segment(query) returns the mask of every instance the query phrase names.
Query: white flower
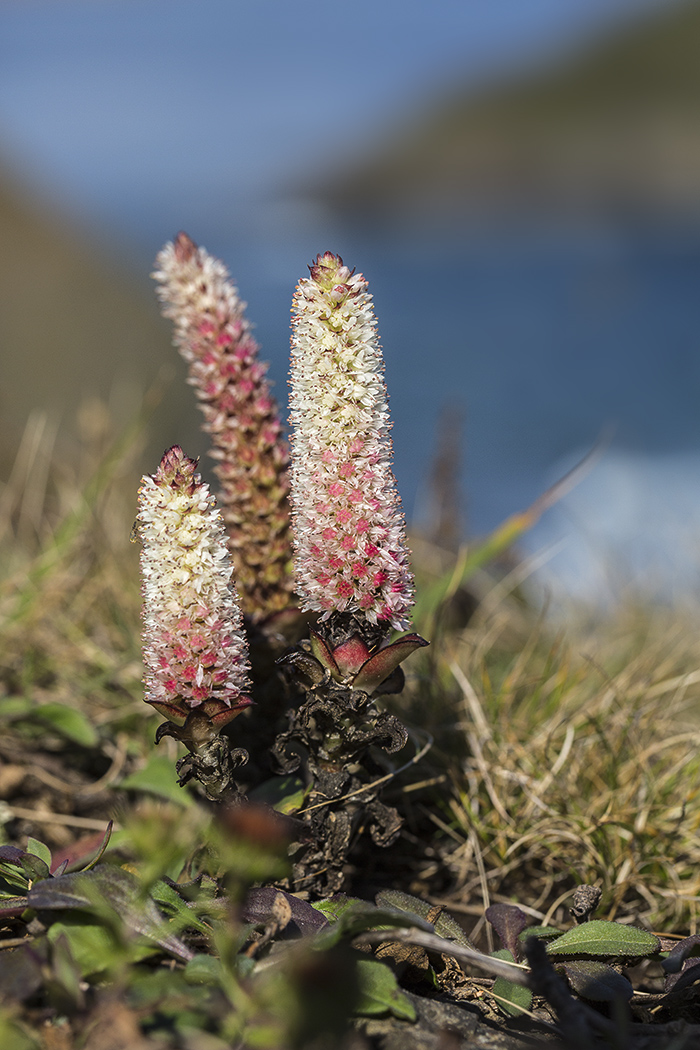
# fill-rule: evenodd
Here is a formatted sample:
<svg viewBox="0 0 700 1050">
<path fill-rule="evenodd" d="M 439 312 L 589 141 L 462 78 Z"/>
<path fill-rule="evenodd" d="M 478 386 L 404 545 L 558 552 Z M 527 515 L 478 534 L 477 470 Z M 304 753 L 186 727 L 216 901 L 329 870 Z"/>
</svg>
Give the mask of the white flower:
<svg viewBox="0 0 700 1050">
<path fill-rule="evenodd" d="M 265 366 L 258 358 L 258 350 L 242 302 L 225 266 L 182 232 L 158 254 L 155 274 L 164 315 L 175 321 L 175 344 L 189 364 L 189 382 L 194 386 L 213 445 L 211 452 L 220 484 L 220 502 L 244 612 L 257 620 L 292 604 L 291 589 L 288 489 L 288 450 L 284 440 L 277 405 L 271 393 Z"/>
<path fill-rule="evenodd" d="M 166 452 L 155 475 L 144 475 L 139 492 L 138 531 L 142 542 L 141 567 L 143 586 L 143 647 L 145 667 L 146 701 L 172 720 L 184 721 L 191 709 L 202 707 L 219 727 L 252 702 L 246 694 L 250 690 L 248 653 L 236 594 L 231 581 L 232 569 L 226 548 L 223 522 L 207 486 L 196 472 L 197 461 L 188 458 L 177 445 Z"/>
<path fill-rule="evenodd" d="M 408 626 L 408 613 L 413 604 L 413 584 L 405 538 L 405 524 L 391 464 L 392 450 L 383 363 L 371 301 L 364 278 L 345 267 L 340 257 L 328 253 L 318 256 L 310 277 L 298 283 L 293 303 L 290 420 L 292 427 L 291 495 L 297 587 L 305 606 L 328 616 L 333 611 L 362 613 L 371 623 L 384 622 L 400 630 Z"/>
</svg>

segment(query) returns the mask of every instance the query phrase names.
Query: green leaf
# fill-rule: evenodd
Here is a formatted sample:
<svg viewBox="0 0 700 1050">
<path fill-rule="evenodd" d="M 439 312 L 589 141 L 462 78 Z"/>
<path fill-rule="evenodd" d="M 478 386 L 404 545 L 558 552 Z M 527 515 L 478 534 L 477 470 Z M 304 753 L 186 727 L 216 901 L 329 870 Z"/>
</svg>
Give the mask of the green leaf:
<svg viewBox="0 0 700 1050">
<path fill-rule="evenodd" d="M 387 908 L 381 909 L 367 903 L 361 902 L 344 910 L 330 927 L 325 928 L 313 937 L 313 948 L 326 950 L 344 939 L 349 939 L 366 930 L 397 927 L 416 927 L 427 932 L 433 932 L 433 926 L 417 915 Z"/>
<path fill-rule="evenodd" d="M 107 849 L 112 835 L 114 821 L 110 820 L 107 825 L 102 841 L 95 856 L 83 867 L 79 869 L 83 873 L 87 872 L 93 868 L 99 863 Z"/>
<path fill-rule="evenodd" d="M 189 927 L 204 933 L 209 932 L 209 927 L 199 918 L 195 912 L 182 898 L 177 891 L 160 879 L 151 890 L 151 895 L 158 905 L 160 905 L 166 915 L 175 916 L 173 927 L 178 932 Z"/>
<path fill-rule="evenodd" d="M 503 1013 L 510 1016 L 520 1016 L 524 1012 L 530 1010 L 532 1003 L 532 992 L 528 988 L 514 983 L 503 977 L 497 977 L 492 987 L 492 993 L 495 998 L 499 1010 Z M 491 953 L 491 957 L 511 962 L 515 961 L 512 952 L 505 948 L 503 948 Z"/>
<path fill-rule="evenodd" d="M 74 708 L 54 702 L 38 706 L 33 715 L 49 725 L 66 738 L 84 747 L 95 747 L 99 741 L 98 733 L 94 726 L 83 713 Z"/>
<path fill-rule="evenodd" d="M 221 961 L 213 956 L 205 954 L 196 954 L 187 964 L 184 971 L 184 976 L 187 984 L 218 986 L 220 985 L 223 972 Z"/>
<path fill-rule="evenodd" d="M 331 922 L 335 922 L 347 911 L 353 907 L 361 906 L 365 903 L 360 898 L 348 897 L 342 894 L 337 894 L 333 897 L 329 898 L 312 903 L 312 907 L 319 911 Z"/>
<path fill-rule="evenodd" d="M 6 1050 L 38 1050 L 39 1042 L 30 1036 L 12 1017 L 13 1010 L 2 1008 L 0 1012 L 0 1045 Z"/>
<path fill-rule="evenodd" d="M 426 919 L 432 907 L 428 902 L 399 890 L 391 890 L 379 891 L 375 898 L 378 906 L 391 908 Z M 465 932 L 455 919 L 447 913 L 441 913 L 434 925 L 434 930 L 439 936 L 453 940 L 458 944 L 464 947 L 474 948 Z"/>
<path fill-rule="evenodd" d="M 49 847 L 39 840 L 29 837 L 27 838 L 27 853 L 31 854 L 36 857 L 40 858 L 46 865 L 50 869 L 52 861 L 52 855 Z"/>
<path fill-rule="evenodd" d="M 81 987 L 81 975 L 80 968 L 73 956 L 68 940 L 64 935 L 58 935 L 53 942 L 53 951 L 51 955 L 51 962 L 53 973 L 47 982 L 47 989 L 49 996 L 55 1007 L 65 1009 L 68 1013 L 85 1007 L 84 993 Z"/>
<path fill-rule="evenodd" d="M 249 798 L 253 801 L 265 803 L 284 815 L 298 811 L 302 807 L 312 785 L 305 786 L 300 778 L 293 776 L 285 776 L 283 777 L 275 777 L 261 784 L 249 793 Z"/>
<path fill-rule="evenodd" d="M 28 906 L 27 896 L 14 896 L 4 892 L 0 892 L 0 916 L 10 915 L 20 909 L 25 910 Z"/>
<path fill-rule="evenodd" d="M 660 949 L 660 942 L 654 935 L 638 928 L 607 920 L 592 920 L 574 927 L 547 945 L 547 952 L 551 955 L 584 956 L 631 958 L 643 957 L 658 953 Z"/>
<path fill-rule="evenodd" d="M 629 980 L 612 967 L 598 960 L 575 960 L 562 963 L 557 969 L 563 970 L 573 989 L 577 994 L 591 1001 L 608 1002 L 620 999 L 627 1001 L 633 996 L 633 988 Z"/>
<path fill-rule="evenodd" d="M 86 873 L 74 873 L 45 880 L 32 887 L 28 894 L 28 905 L 38 911 L 53 911 L 70 910 L 88 914 L 89 921 L 94 923 L 96 919 L 108 928 L 140 935 L 153 941 L 164 950 L 186 962 L 195 954 L 169 932 L 168 925 L 151 898 L 140 899 L 138 881 L 127 871 L 107 865 L 101 865 Z"/>
<path fill-rule="evenodd" d="M 187 791 L 178 785 L 176 774 L 173 762 L 165 756 L 153 754 L 142 769 L 124 778 L 120 783 L 120 787 L 130 790 L 148 793 L 177 803 L 183 806 L 191 805 L 192 801 Z"/>
<path fill-rule="evenodd" d="M 410 1021 L 416 1021 L 416 1010 L 408 998 L 400 991 L 395 975 L 387 965 L 376 959 L 359 959 L 356 964 L 359 989 L 359 996 L 355 1010 L 358 1014 L 372 1016 L 389 1012 L 399 1019 Z"/>
<path fill-rule="evenodd" d="M 0 720 L 5 720 L 10 721 L 21 718 L 32 712 L 36 709 L 36 702 L 28 697 L 10 697 L 0 700 Z"/>
<path fill-rule="evenodd" d="M 523 943 L 530 937 L 535 937 L 541 940 L 552 940 L 562 935 L 562 931 L 554 927 L 546 926 L 532 926 L 524 929 L 519 936 L 519 941 Z"/>
<path fill-rule="evenodd" d="M 53 923 L 47 932 L 48 939 L 54 945 L 63 937 L 70 948 L 71 954 L 83 977 L 91 977 L 107 971 L 116 960 L 118 955 L 123 948 L 116 939 L 113 931 L 86 915 L 70 912 L 62 919 Z M 157 946 L 144 940 L 133 940 L 129 946 L 129 961 L 137 961 L 158 951 Z"/>
</svg>

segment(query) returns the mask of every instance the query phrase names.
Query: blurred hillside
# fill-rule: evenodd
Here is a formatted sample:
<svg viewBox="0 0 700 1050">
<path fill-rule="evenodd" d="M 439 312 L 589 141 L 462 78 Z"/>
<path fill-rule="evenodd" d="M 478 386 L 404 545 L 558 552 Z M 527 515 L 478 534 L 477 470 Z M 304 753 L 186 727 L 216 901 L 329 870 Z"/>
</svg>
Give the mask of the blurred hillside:
<svg viewBox="0 0 700 1050">
<path fill-rule="evenodd" d="M 505 208 L 538 211 L 592 210 L 633 215 L 648 212 L 671 214 L 700 208 L 700 3 L 686 0 L 650 14 L 542 70 L 531 71 L 474 95 L 456 97 L 393 137 L 377 156 L 347 174 L 336 174 L 322 194 L 340 212 L 430 220 Z"/>
<path fill-rule="evenodd" d="M 67 435 L 74 431 L 78 407 L 97 397 L 108 405 L 115 423 L 119 426 L 135 415 L 146 387 L 161 373 L 162 383 L 176 370 L 185 371 L 170 345 L 169 325 L 161 320 L 147 274 L 133 275 L 128 268 L 54 214 L 48 205 L 27 195 L 10 176 L 0 171 L 0 230 L 3 250 L 0 254 L 0 356 L 2 360 L 2 378 L 0 382 L 0 477 L 7 474 L 10 458 L 30 412 L 43 408 Z M 181 382 L 169 385 L 168 406 L 157 409 L 158 431 L 166 429 L 159 416 L 174 418 L 184 409 L 193 412 L 190 393 Z"/>
</svg>

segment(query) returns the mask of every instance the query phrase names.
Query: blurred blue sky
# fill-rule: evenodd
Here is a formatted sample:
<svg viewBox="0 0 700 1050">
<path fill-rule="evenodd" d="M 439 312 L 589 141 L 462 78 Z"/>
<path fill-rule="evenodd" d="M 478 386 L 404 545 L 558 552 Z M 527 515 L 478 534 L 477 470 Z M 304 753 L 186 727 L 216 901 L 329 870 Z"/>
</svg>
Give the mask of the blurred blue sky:
<svg viewBox="0 0 700 1050">
<path fill-rule="evenodd" d="M 214 209 L 233 222 L 246 219 L 254 202 L 292 179 L 330 169 L 380 140 L 392 123 L 404 120 L 453 86 L 484 81 L 540 60 L 543 56 L 576 45 L 613 22 L 674 0 L 355 0 L 346 4 L 275 0 L 0 0 L 0 154 L 30 179 L 89 218 L 134 238 L 183 225 L 199 229 Z"/>
<path fill-rule="evenodd" d="M 444 248 L 399 236 L 394 241 L 334 225 L 333 216 L 279 203 L 286 189 L 332 176 L 455 89 L 497 80 L 578 48 L 613 24 L 683 0 L 357 0 L 346 4 L 284 0 L 0 0 L 0 165 L 46 195 L 111 244 L 127 250 L 146 290 L 151 262 L 162 243 L 182 228 L 224 259 L 239 283 L 283 401 L 291 290 L 314 252 L 332 248 L 368 275 L 378 308 L 395 424 L 396 470 L 409 518 L 424 509 L 439 413 L 449 402 L 465 410 L 463 473 L 470 525 L 480 532 L 529 502 L 612 422 L 622 441 L 568 505 L 569 519 L 551 513 L 533 546 L 571 536 L 573 514 L 595 553 L 614 551 L 618 567 L 624 553 L 648 577 L 648 538 L 656 551 L 677 551 L 682 588 L 700 581 L 700 517 L 699 310 L 700 238 L 637 239 L 637 232 L 591 225 L 573 241 L 549 246 L 546 233 L 525 241 L 463 239 L 446 276 Z M 195 408 L 163 442 L 183 441 L 192 455 L 206 450 Z M 594 559 L 586 552 L 558 565 L 571 590 L 586 590 Z M 684 548 L 677 536 L 680 518 L 691 536 Z M 644 541 L 643 554 L 633 556 L 636 529 Z M 666 524 L 653 523 L 660 507 Z M 671 479 L 661 493 L 659 477 Z"/>
</svg>

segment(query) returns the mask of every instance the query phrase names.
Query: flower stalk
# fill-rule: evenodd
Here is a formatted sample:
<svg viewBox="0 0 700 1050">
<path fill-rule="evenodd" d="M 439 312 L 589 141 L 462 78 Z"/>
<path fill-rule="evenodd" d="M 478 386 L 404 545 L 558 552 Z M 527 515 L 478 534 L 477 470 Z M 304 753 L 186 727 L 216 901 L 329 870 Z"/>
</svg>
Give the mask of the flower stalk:
<svg viewBox="0 0 700 1050">
<path fill-rule="evenodd" d="M 220 484 L 219 501 L 226 528 L 243 612 L 256 622 L 293 604 L 288 502 L 288 454 L 277 407 L 266 378 L 267 366 L 258 360 L 258 351 L 242 302 L 225 266 L 182 232 L 158 254 L 155 273 L 163 314 L 174 321 L 174 342 L 189 365 L 189 382 L 194 388 L 205 419 L 203 429 L 211 435 L 215 471 Z"/>
<path fill-rule="evenodd" d="M 327 251 L 310 268 L 310 277 L 298 283 L 293 303 L 290 420 L 292 427 L 291 501 L 296 584 L 303 608 L 319 614 L 316 631 L 281 659 L 292 682 L 307 697 L 290 716 L 288 730 L 278 736 L 272 751 L 283 773 L 301 771 L 311 804 L 302 812 L 310 833 L 307 845 L 298 851 L 293 866 L 293 887 L 325 894 L 343 888 L 351 848 L 359 829 L 366 827 L 376 845 L 389 846 L 399 834 L 402 821 L 396 810 L 380 802 L 378 781 L 384 771 L 372 755 L 376 748 L 392 754 L 406 745 L 407 731 L 399 719 L 376 706 L 377 695 L 400 692 L 404 681 L 400 663 L 414 650 L 429 643 L 410 633 L 389 644 L 392 629 L 406 629 L 414 596 L 403 514 L 391 465 L 392 450 L 383 363 L 367 281 L 344 265 L 342 259 Z"/>
</svg>

